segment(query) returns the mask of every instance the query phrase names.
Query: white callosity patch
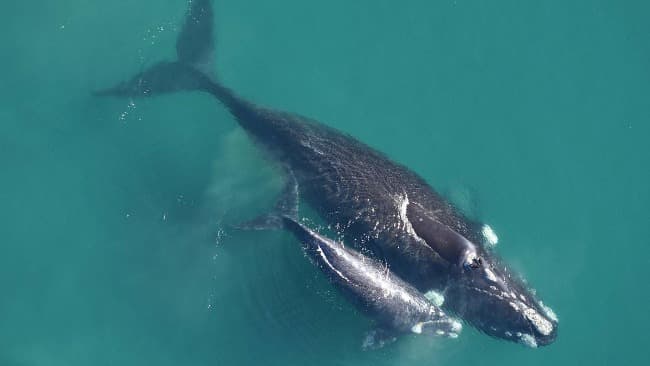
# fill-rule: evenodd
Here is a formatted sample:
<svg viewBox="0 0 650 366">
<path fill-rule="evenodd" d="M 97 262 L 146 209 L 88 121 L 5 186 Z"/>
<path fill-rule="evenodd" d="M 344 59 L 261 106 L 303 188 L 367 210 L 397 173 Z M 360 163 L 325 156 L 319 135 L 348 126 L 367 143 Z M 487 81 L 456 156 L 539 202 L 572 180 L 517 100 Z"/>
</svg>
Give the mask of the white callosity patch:
<svg viewBox="0 0 650 366">
<path fill-rule="evenodd" d="M 427 291 L 424 295 L 431 303 L 439 307 L 441 307 L 443 304 L 445 300 L 444 296 L 438 292 L 434 290 Z"/>
<path fill-rule="evenodd" d="M 521 343 L 529 347 L 533 348 L 537 348 L 537 343 L 535 339 L 532 335 L 528 334 L 522 334 L 521 333 L 520 338 Z"/>
<path fill-rule="evenodd" d="M 510 305 L 517 311 L 522 312 L 525 316 L 537 330 L 540 334 L 544 335 L 548 335 L 552 332 L 554 327 L 552 323 L 545 318 L 538 312 L 536 310 L 529 307 L 525 304 L 521 302 L 517 301 L 518 302 L 510 302 Z"/>
<path fill-rule="evenodd" d="M 485 224 L 482 228 L 482 234 L 486 240 L 486 242 L 489 246 L 493 247 L 494 245 L 495 247 L 498 242 L 498 237 L 494 231 L 489 225 Z"/>
<path fill-rule="evenodd" d="M 452 324 L 451 330 L 456 333 L 460 333 L 462 330 L 462 325 L 459 321 L 455 320 L 454 320 Z"/>
<path fill-rule="evenodd" d="M 553 330 L 553 324 L 546 319 L 534 309 L 527 307 L 523 310 L 526 317 L 535 327 L 541 334 L 545 335 L 549 335 Z"/>
<path fill-rule="evenodd" d="M 420 323 L 415 324 L 411 329 L 412 332 L 416 334 L 421 334 L 422 332 L 423 323 L 422 322 L 418 322 Z"/>
<path fill-rule="evenodd" d="M 462 331 L 462 324 L 458 321 L 454 319 L 450 319 L 441 322 L 449 326 L 449 333 L 441 329 L 435 329 L 434 334 L 440 336 L 445 335 L 452 338 L 457 338 L 459 333 Z M 440 324 L 440 321 L 426 321 L 416 323 L 411 329 L 412 332 L 416 334 L 422 334 L 425 325 L 431 325 Z"/>
</svg>

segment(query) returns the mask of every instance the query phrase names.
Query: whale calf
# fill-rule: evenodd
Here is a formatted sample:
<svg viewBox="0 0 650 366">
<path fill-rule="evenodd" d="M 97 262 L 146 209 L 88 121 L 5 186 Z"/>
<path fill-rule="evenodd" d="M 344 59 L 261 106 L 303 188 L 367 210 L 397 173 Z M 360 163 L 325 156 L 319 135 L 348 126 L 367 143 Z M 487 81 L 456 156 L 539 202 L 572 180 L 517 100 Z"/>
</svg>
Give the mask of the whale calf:
<svg viewBox="0 0 650 366">
<path fill-rule="evenodd" d="M 289 167 L 295 175 L 301 195 L 306 203 L 351 246 L 369 252 L 388 266 L 389 271 L 422 293 L 436 291 L 445 297 L 444 309 L 491 336 L 524 344 L 533 347 L 552 343 L 556 339 L 558 322 L 553 311 L 541 303 L 520 277 L 512 272 L 487 244 L 485 225 L 467 218 L 413 171 L 353 137 L 304 116 L 263 107 L 244 98 L 220 83 L 211 68 L 214 51 L 213 10 L 209 0 L 192 0 L 177 42 L 177 60 L 161 62 L 116 86 L 95 92 L 102 96 L 147 97 L 175 91 L 190 90 L 209 93 L 223 105 L 257 145 L 280 167 Z"/>
<path fill-rule="evenodd" d="M 292 218 L 282 216 L 283 226 L 300 240 L 308 256 L 326 275 L 331 283 L 364 313 L 377 322 L 384 338 L 405 333 L 423 334 L 456 338 L 462 329 L 461 323 L 445 314 L 441 309 L 432 303 L 419 291 L 399 278 L 381 263 L 345 246 L 340 243 L 320 235 Z"/>
</svg>

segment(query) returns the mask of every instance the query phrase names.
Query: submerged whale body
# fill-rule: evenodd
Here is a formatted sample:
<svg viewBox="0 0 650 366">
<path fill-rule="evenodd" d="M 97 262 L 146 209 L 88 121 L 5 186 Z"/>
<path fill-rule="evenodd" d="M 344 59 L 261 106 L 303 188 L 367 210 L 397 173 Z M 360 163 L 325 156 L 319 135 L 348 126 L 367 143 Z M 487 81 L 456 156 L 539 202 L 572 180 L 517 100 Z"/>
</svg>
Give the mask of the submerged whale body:
<svg viewBox="0 0 650 366">
<path fill-rule="evenodd" d="M 306 117 L 259 106 L 241 97 L 208 74 L 213 51 L 213 15 L 210 0 L 192 0 L 177 43 L 177 61 L 160 63 L 117 86 L 100 91 L 95 94 L 132 97 L 156 95 L 180 90 L 195 90 L 209 93 L 223 104 L 252 139 L 271 157 L 295 175 L 302 198 L 351 245 L 368 251 L 388 265 L 390 271 L 422 293 L 433 290 L 445 296 L 444 309 L 489 335 L 534 347 L 552 343 L 557 335 L 557 317 L 487 248 L 483 225 L 466 218 L 414 172 L 354 138 Z"/>
</svg>

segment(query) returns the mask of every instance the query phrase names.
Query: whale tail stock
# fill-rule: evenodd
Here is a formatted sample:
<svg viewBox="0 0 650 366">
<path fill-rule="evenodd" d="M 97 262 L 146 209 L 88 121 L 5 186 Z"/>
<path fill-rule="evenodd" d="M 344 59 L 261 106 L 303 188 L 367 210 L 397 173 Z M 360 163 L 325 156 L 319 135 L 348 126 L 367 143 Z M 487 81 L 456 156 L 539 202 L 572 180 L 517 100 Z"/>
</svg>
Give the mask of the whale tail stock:
<svg viewBox="0 0 650 366">
<path fill-rule="evenodd" d="M 174 92 L 200 90 L 212 94 L 227 105 L 233 97 L 231 92 L 217 82 L 212 69 L 214 64 L 214 15 L 211 0 L 189 0 L 184 23 L 177 38 L 176 47 L 177 60 L 159 62 L 139 73 L 130 79 L 108 88 L 94 91 L 92 95 L 101 96 L 134 97 L 142 97 L 159 95 Z"/>
</svg>

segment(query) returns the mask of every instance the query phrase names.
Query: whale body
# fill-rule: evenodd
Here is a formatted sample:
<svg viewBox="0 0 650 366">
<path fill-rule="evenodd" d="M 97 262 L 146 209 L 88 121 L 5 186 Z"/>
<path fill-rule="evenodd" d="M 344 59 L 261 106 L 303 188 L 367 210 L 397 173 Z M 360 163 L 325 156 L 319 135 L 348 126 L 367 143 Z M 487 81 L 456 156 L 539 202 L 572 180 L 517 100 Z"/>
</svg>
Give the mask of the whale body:
<svg viewBox="0 0 650 366">
<path fill-rule="evenodd" d="M 458 316 L 485 334 L 535 347 L 552 343 L 556 338 L 558 321 L 553 312 L 539 301 L 518 276 L 514 274 L 487 245 L 485 225 L 467 218 L 413 171 L 353 137 L 307 117 L 261 106 L 242 97 L 220 83 L 209 68 L 214 51 L 213 10 L 209 0 L 192 0 L 177 42 L 177 60 L 160 62 L 127 81 L 95 93 L 103 96 L 143 97 L 184 90 L 195 90 L 211 94 L 223 105 L 257 145 L 284 171 L 290 170 L 297 181 L 301 198 L 351 246 L 370 254 L 387 265 L 389 270 L 410 286 L 422 293 L 436 291 L 445 297 L 444 310 Z"/>
</svg>

